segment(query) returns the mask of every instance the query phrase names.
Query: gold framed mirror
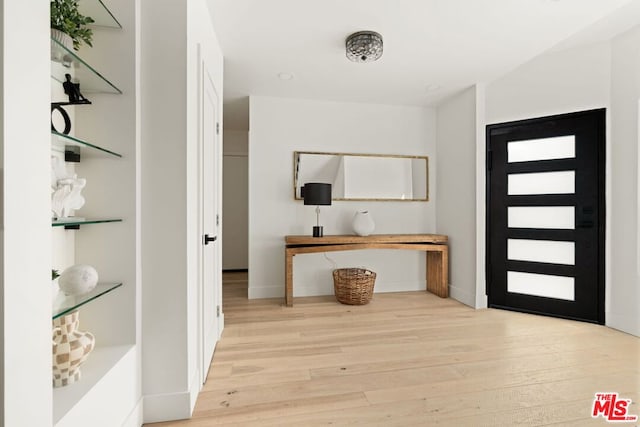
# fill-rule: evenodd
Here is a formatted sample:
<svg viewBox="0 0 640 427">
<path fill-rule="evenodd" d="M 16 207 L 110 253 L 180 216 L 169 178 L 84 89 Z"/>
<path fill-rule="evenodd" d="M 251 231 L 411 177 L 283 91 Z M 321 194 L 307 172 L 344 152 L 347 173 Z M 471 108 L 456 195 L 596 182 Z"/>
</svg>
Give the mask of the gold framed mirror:
<svg viewBox="0 0 640 427">
<path fill-rule="evenodd" d="M 406 201 L 429 201 L 428 182 L 428 156 L 368 154 L 294 151 L 294 196 L 295 200 L 301 200 L 301 188 L 305 183 L 314 182 L 332 183 L 332 200 Z"/>
</svg>

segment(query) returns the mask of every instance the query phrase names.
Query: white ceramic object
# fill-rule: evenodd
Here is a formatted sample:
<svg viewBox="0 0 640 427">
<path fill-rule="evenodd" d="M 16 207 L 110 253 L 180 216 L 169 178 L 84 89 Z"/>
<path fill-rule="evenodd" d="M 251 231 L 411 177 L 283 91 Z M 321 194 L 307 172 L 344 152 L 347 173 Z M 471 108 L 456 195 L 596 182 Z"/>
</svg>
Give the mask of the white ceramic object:
<svg viewBox="0 0 640 427">
<path fill-rule="evenodd" d="M 69 64 L 71 60 L 71 56 L 58 47 L 57 43 L 51 40 L 51 60 L 57 62 L 65 64 Z M 62 45 L 70 51 L 72 51 L 73 47 L 73 39 L 67 34 L 59 30 L 55 29 L 51 29 L 51 39 L 56 41 Z"/>
<path fill-rule="evenodd" d="M 82 189 L 86 186 L 86 179 L 82 178 L 78 178 L 75 174 L 71 177 L 58 180 L 57 187 L 53 190 L 52 197 L 52 212 L 56 218 L 64 218 L 72 216 L 73 211 L 80 208 L 84 205 L 85 201 L 84 197 L 81 194 Z"/>
<path fill-rule="evenodd" d="M 52 169 L 51 176 L 51 191 L 52 215 L 54 219 L 61 219 L 73 216 L 75 210 L 79 209 L 85 204 L 85 200 L 81 193 L 87 183 L 86 178 L 78 178 L 76 174 L 70 173 L 67 171 L 64 159 L 57 155 L 51 155 L 51 165 Z"/>
<path fill-rule="evenodd" d="M 81 295 L 89 292 L 97 286 L 98 278 L 98 273 L 92 266 L 86 265 L 75 265 L 64 270 L 58 279 L 58 284 L 66 296 Z"/>
<path fill-rule="evenodd" d="M 56 29 L 50 28 L 51 34 L 51 38 L 55 40 L 61 44 L 65 47 L 70 50 L 73 49 L 73 41 L 72 37 L 62 31 Z"/>
<path fill-rule="evenodd" d="M 360 236 L 367 236 L 371 234 L 375 229 L 375 224 L 372 216 L 369 211 L 357 211 L 354 216 L 352 223 L 352 226 L 355 233 Z"/>
</svg>

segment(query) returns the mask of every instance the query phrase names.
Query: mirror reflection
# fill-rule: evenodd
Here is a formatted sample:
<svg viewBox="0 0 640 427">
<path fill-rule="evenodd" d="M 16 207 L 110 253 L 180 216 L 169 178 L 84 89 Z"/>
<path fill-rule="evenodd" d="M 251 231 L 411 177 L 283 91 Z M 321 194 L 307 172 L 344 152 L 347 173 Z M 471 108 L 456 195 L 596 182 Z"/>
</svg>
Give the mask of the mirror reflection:
<svg viewBox="0 0 640 427">
<path fill-rule="evenodd" d="M 332 184 L 332 200 L 377 200 L 400 201 L 428 201 L 428 157 L 423 156 L 361 154 L 310 152 L 303 152 L 295 151 L 294 156 L 294 189 L 295 199 L 301 200 L 301 187 L 307 182 L 320 182 Z"/>
</svg>

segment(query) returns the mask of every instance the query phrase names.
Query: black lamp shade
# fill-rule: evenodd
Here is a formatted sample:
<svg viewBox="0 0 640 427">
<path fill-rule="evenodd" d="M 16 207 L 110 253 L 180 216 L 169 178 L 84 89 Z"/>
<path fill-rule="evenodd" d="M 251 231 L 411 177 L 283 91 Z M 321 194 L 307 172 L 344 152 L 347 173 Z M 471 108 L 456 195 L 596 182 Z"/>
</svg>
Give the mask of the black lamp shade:
<svg viewBox="0 0 640 427">
<path fill-rule="evenodd" d="M 331 205 L 332 198 L 331 189 L 331 184 L 325 183 L 305 183 L 302 189 L 302 194 L 304 201 L 304 205 Z"/>
</svg>

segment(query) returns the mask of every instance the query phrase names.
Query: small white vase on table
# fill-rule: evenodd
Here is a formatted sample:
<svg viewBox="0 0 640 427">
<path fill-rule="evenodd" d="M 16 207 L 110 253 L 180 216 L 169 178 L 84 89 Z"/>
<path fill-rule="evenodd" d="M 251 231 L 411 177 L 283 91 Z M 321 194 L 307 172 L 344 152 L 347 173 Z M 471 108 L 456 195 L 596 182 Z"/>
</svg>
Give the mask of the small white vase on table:
<svg viewBox="0 0 640 427">
<path fill-rule="evenodd" d="M 373 233 L 375 229 L 375 224 L 371 214 L 368 210 L 362 210 L 355 213 L 352 223 L 352 226 L 355 233 L 360 236 L 367 236 Z"/>
</svg>

